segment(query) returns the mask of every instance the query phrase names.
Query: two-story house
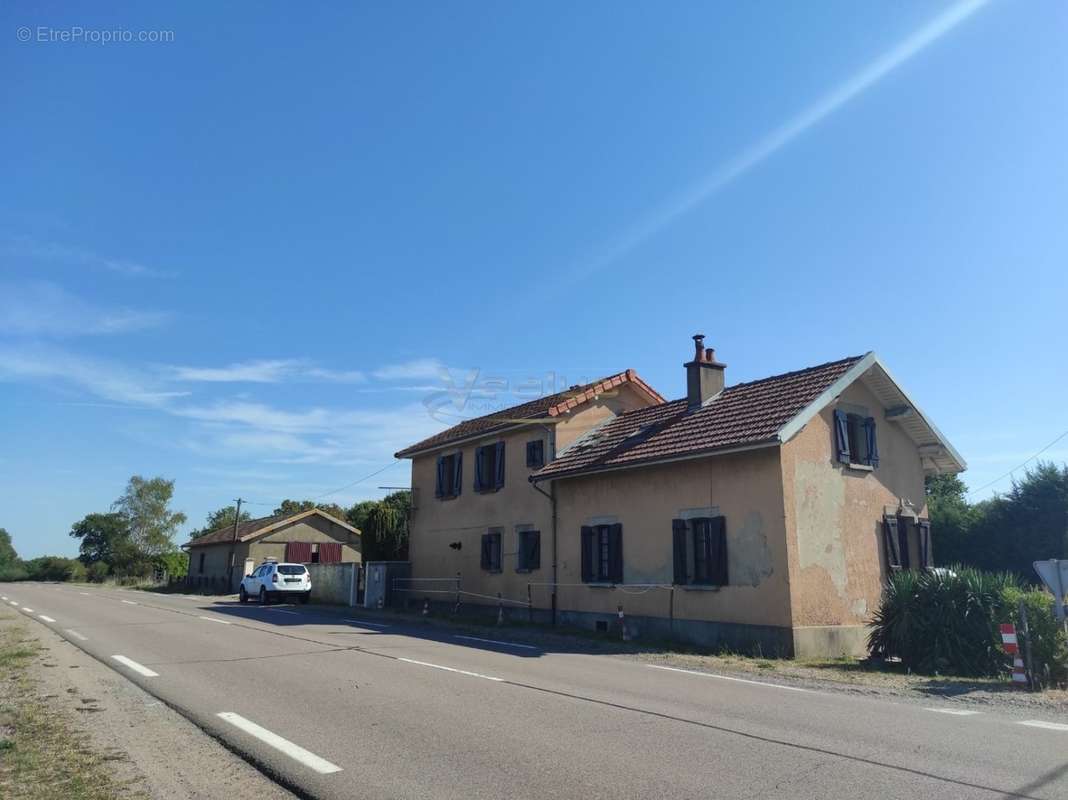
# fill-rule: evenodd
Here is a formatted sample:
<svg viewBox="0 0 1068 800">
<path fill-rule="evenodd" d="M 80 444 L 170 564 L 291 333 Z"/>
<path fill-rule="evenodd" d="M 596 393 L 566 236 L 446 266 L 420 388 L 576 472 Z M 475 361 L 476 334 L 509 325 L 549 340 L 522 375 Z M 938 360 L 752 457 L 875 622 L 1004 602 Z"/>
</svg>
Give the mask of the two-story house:
<svg viewBox="0 0 1068 800">
<path fill-rule="evenodd" d="M 495 595 L 521 600 L 529 589 L 536 606 L 560 621 L 603 629 L 613 624 L 622 605 L 631 632 L 786 655 L 831 655 L 863 652 L 870 618 L 889 570 L 933 566 L 933 550 L 925 503 L 924 475 L 964 470 L 965 462 L 887 371 L 874 352 L 726 388 L 724 367 L 697 335 L 694 358 L 686 364 L 687 396 L 669 403 L 631 372 L 457 425 L 396 455 L 412 458 L 412 484 L 418 504 L 411 523 L 411 566 L 415 579 L 448 578 L 458 573 L 472 598 L 492 604 Z"/>
</svg>

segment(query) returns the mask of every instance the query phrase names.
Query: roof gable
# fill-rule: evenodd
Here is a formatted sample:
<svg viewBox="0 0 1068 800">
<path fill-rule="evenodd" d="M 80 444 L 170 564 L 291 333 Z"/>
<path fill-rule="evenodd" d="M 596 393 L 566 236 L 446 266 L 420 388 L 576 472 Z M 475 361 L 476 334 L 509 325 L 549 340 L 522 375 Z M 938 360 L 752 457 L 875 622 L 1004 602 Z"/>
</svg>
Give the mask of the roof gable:
<svg viewBox="0 0 1068 800">
<path fill-rule="evenodd" d="M 246 542 L 261 537 L 288 525 L 293 524 L 313 515 L 321 517 L 346 529 L 351 533 L 361 536 L 361 531 L 348 523 L 333 516 L 318 508 L 308 510 L 286 515 L 277 515 L 242 521 L 237 526 L 236 542 Z M 191 540 L 180 546 L 184 548 L 234 542 L 234 526 L 230 525 Z"/>
<path fill-rule="evenodd" d="M 448 446 L 468 439 L 538 420 L 548 421 L 590 401 L 602 394 L 623 385 L 629 385 L 656 405 L 664 403 L 664 398 L 637 375 L 633 368 L 581 386 L 576 387 L 470 420 L 466 420 L 404 449 L 394 455 L 398 458 L 408 458 L 426 451 Z"/>
</svg>

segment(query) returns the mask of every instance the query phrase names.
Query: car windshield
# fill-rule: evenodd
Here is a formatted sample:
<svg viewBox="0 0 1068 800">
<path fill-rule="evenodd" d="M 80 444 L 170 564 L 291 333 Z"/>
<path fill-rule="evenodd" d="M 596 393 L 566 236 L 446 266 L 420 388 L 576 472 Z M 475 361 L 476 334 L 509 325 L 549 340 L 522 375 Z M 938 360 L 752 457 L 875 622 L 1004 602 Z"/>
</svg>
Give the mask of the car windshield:
<svg viewBox="0 0 1068 800">
<path fill-rule="evenodd" d="M 297 575 L 304 574 L 306 571 L 305 567 L 298 565 L 282 565 L 278 567 L 278 571 L 283 574 L 290 575 Z"/>
</svg>

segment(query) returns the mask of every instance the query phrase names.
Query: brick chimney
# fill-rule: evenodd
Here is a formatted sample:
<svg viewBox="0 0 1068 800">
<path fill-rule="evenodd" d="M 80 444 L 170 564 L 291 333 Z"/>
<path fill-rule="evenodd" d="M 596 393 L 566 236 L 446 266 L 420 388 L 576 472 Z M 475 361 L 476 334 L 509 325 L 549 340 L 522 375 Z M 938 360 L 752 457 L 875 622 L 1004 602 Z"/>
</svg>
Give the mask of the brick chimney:
<svg viewBox="0 0 1068 800">
<path fill-rule="evenodd" d="M 695 353 L 693 361 L 684 364 L 687 372 L 687 396 L 689 409 L 697 408 L 722 391 L 724 387 L 724 374 L 726 365 L 715 361 L 714 349 L 703 347 L 704 334 L 695 334 L 693 338 L 695 345 Z"/>
</svg>

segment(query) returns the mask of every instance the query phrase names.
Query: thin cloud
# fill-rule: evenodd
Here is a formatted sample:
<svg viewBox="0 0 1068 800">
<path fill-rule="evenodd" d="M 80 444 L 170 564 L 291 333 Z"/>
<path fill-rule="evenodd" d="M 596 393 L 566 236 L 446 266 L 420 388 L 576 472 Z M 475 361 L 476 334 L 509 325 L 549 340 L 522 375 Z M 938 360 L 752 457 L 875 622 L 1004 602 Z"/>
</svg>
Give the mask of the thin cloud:
<svg viewBox="0 0 1068 800">
<path fill-rule="evenodd" d="M 168 312 L 125 308 L 106 308 L 93 305 L 70 293 L 54 283 L 44 282 L 33 282 L 20 284 L 0 284 L 0 333 L 19 336 L 67 337 L 123 334 L 162 326 L 172 317 Z"/>
<path fill-rule="evenodd" d="M 570 274 L 575 279 L 584 278 L 612 264 L 689 212 L 730 183 L 771 157 L 794 140 L 833 114 L 916 55 L 945 36 L 987 4 L 988 0 L 963 0 L 950 7 L 871 62 L 853 76 L 824 95 L 806 109 L 766 135 L 744 151 L 670 201 L 625 233 L 596 257 L 572 270 Z"/>
<path fill-rule="evenodd" d="M 423 380 L 447 377 L 449 372 L 446 366 L 438 359 L 430 358 L 424 358 L 393 365 L 388 365 L 375 370 L 371 373 L 376 379 L 386 381 Z"/>
<path fill-rule="evenodd" d="M 287 381 L 315 381 L 339 383 L 363 383 L 367 377 L 359 370 L 331 370 L 309 365 L 306 361 L 291 359 L 241 361 L 222 367 L 167 366 L 165 370 L 170 378 L 177 381 L 219 383 L 279 383 Z"/>
<path fill-rule="evenodd" d="M 3 246 L 3 251 L 11 255 L 61 262 L 100 269 L 128 277 L 163 278 L 173 278 L 178 275 L 175 271 L 156 268 L 135 261 L 104 256 L 85 248 L 54 242 L 41 242 L 22 237 L 10 239 Z"/>
</svg>

